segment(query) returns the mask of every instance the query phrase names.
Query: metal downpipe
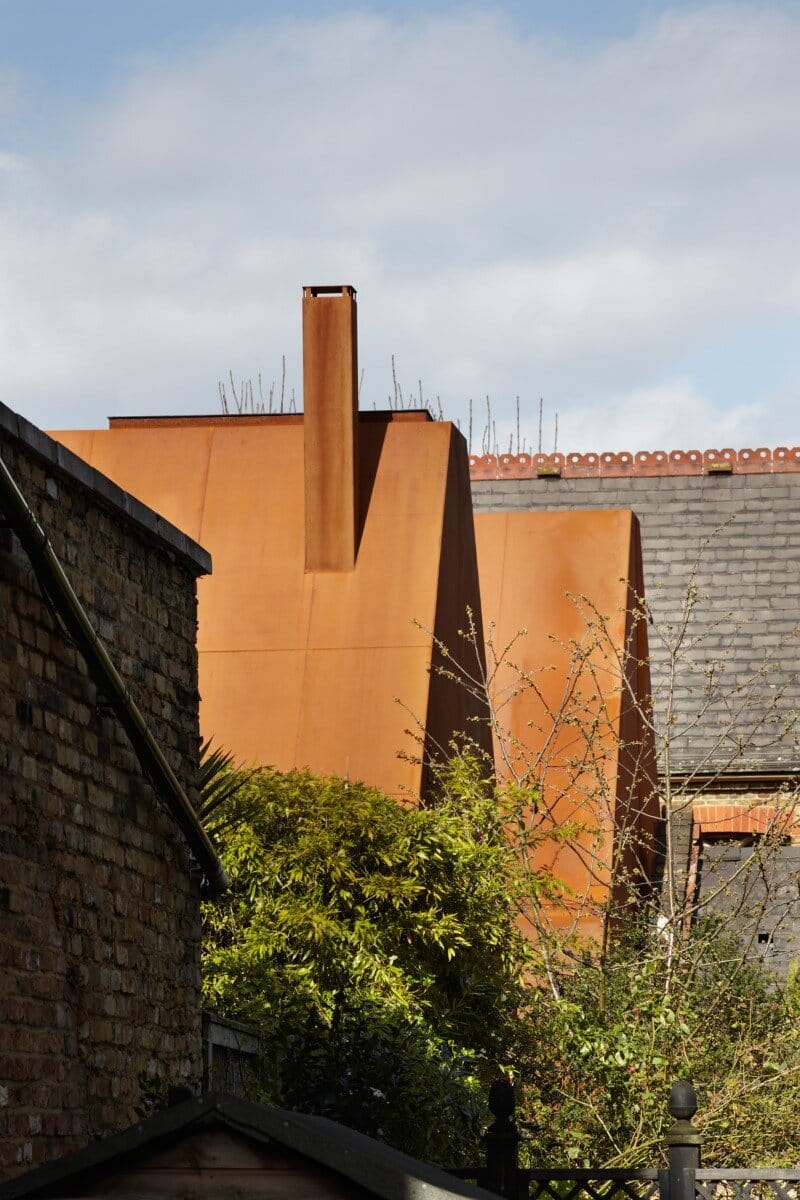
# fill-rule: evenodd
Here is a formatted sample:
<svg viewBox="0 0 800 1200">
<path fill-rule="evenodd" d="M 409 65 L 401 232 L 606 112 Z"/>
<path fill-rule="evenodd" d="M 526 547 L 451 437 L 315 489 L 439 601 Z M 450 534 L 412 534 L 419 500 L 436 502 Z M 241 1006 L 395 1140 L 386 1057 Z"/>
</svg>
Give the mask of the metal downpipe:
<svg viewBox="0 0 800 1200">
<path fill-rule="evenodd" d="M 108 698 L 137 755 L 144 772 L 180 827 L 206 877 L 202 891 L 209 896 L 226 891 L 230 881 L 211 840 L 199 821 L 192 805 L 156 741 L 150 732 L 141 713 L 99 638 L 60 564 L 45 531 L 29 506 L 6 464 L 0 456 L 0 506 L 29 559 L 40 586 L 80 649 L 90 673 Z"/>
</svg>

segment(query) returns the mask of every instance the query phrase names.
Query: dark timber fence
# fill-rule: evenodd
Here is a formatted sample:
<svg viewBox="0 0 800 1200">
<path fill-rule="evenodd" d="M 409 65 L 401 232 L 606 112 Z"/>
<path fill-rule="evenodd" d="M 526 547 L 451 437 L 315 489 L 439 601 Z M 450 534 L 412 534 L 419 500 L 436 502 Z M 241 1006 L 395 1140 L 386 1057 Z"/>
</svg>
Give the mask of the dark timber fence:
<svg viewBox="0 0 800 1200">
<path fill-rule="evenodd" d="M 666 1134 L 667 1166 L 658 1168 L 624 1169 L 521 1168 L 518 1164 L 518 1149 L 521 1138 L 514 1119 L 515 1103 L 513 1086 L 506 1079 L 493 1083 L 489 1096 L 489 1107 L 494 1119 L 485 1136 L 486 1158 L 483 1167 L 453 1170 L 451 1174 L 472 1181 L 509 1200 L 800 1200 L 800 1170 L 764 1169 L 705 1169 L 701 1167 L 702 1137 L 691 1121 L 698 1108 L 693 1085 L 685 1080 L 672 1085 L 668 1108 L 675 1122 Z"/>
</svg>

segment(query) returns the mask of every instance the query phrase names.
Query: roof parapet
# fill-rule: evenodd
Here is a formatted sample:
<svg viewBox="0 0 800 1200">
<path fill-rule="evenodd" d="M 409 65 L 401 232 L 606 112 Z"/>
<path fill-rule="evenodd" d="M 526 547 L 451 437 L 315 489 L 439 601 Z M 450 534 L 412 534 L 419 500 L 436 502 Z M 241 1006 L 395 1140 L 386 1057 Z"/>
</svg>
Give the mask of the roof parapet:
<svg viewBox="0 0 800 1200">
<path fill-rule="evenodd" d="M 473 481 L 487 479 L 642 477 L 661 476 L 743 474 L 770 474 L 800 472 L 800 447 L 779 447 L 772 449 L 762 447 L 755 449 L 728 449 L 621 452 L 499 454 L 469 455 L 470 474 Z"/>
</svg>

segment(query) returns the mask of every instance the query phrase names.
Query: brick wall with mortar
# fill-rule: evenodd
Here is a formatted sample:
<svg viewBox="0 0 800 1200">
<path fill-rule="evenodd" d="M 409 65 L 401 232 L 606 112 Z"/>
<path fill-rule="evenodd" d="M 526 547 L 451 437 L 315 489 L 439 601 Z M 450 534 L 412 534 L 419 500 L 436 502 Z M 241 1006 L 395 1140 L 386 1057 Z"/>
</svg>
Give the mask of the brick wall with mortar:
<svg viewBox="0 0 800 1200">
<path fill-rule="evenodd" d="M 182 836 L 144 779 L 131 745 L 48 608 L 20 543 L 9 530 L 0 528 L 0 1178 L 66 1153 L 98 1135 L 130 1125 L 145 1094 L 171 1082 L 198 1083 L 201 1070 L 199 983 L 199 883 Z M 183 786 L 191 796 L 197 755 L 196 577 L 211 566 L 204 550 L 0 404 L 0 453 L 48 535 L 76 592 Z"/>
<path fill-rule="evenodd" d="M 800 658 L 796 633 L 800 616 L 800 471 L 780 473 L 691 474 L 597 478 L 472 479 L 473 504 L 478 511 L 603 508 L 631 508 L 640 519 L 646 596 L 655 620 L 650 639 L 654 693 L 663 715 L 668 687 L 668 656 L 656 630 L 677 621 L 695 559 L 701 554 L 696 580 L 699 598 L 688 634 L 699 639 L 693 652 L 697 669 L 680 668 L 673 691 L 679 726 L 672 743 L 672 771 L 772 772 L 783 775 L 800 769 L 800 746 L 797 729 L 780 729 L 800 704 Z M 704 666 L 714 662 L 723 664 L 723 692 L 730 698 L 769 663 L 765 680 L 757 685 L 746 710 L 733 722 L 731 737 L 739 730 L 747 743 L 739 756 L 731 739 L 720 737 L 727 720 L 724 701 L 704 707 Z M 546 575 L 546 562 L 537 566 Z"/>
</svg>

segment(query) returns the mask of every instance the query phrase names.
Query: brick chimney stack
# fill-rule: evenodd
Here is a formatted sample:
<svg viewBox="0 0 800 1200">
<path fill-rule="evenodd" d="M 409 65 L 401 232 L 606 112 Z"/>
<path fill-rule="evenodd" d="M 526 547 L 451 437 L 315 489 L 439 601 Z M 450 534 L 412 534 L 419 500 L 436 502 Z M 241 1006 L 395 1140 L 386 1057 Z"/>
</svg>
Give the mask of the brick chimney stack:
<svg viewBox="0 0 800 1200">
<path fill-rule="evenodd" d="M 358 391 L 356 291 L 351 285 L 303 287 L 303 360 L 305 476 L 305 565 L 307 571 L 346 571 L 354 569 L 358 534 Z"/>
</svg>

